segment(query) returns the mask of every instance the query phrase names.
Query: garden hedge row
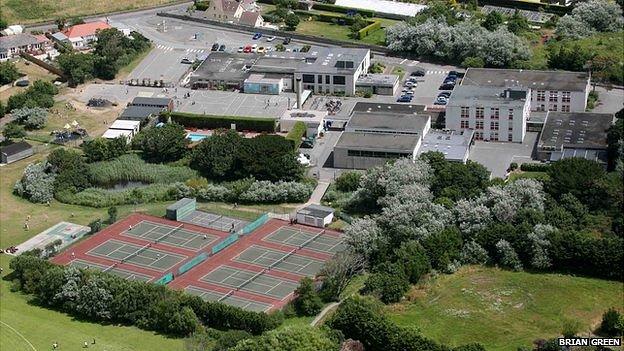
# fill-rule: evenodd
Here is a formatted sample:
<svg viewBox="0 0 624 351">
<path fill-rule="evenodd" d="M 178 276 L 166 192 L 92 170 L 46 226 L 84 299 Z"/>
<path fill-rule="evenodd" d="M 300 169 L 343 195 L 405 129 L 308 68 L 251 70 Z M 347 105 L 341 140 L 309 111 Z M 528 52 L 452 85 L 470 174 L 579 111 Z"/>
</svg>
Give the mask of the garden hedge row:
<svg viewBox="0 0 624 351">
<path fill-rule="evenodd" d="M 305 135 L 307 130 L 305 123 L 301 121 L 297 121 L 287 135 L 285 139 L 292 140 L 294 149 L 297 150 L 301 144 L 302 143 L 302 139 Z"/>
<path fill-rule="evenodd" d="M 232 124 L 235 124 L 236 130 L 241 131 L 270 132 L 275 132 L 276 120 L 272 118 L 264 118 L 240 116 L 232 116 L 210 115 L 197 114 L 178 112 L 167 112 L 163 114 L 164 119 L 170 117 L 172 121 L 187 127 L 204 128 L 214 129 L 223 128 L 230 129 Z"/>
<path fill-rule="evenodd" d="M 545 172 L 549 169 L 550 165 L 551 164 L 537 163 L 524 163 L 520 165 L 520 169 L 523 171 L 530 172 Z"/>
<path fill-rule="evenodd" d="M 372 32 L 381 29 L 381 22 L 379 21 L 375 21 L 358 31 L 358 39 L 362 39 L 367 36 Z"/>
<path fill-rule="evenodd" d="M 335 23 L 339 23 L 339 21 L 343 21 L 347 25 L 352 25 L 355 21 L 353 17 L 342 15 L 336 15 L 332 14 L 311 12 L 311 11 L 296 10 L 295 13 L 300 16 L 311 17 L 317 18 L 316 19 L 321 22 Z M 366 20 L 369 24 L 373 24 L 374 22 L 370 20 Z"/>
</svg>

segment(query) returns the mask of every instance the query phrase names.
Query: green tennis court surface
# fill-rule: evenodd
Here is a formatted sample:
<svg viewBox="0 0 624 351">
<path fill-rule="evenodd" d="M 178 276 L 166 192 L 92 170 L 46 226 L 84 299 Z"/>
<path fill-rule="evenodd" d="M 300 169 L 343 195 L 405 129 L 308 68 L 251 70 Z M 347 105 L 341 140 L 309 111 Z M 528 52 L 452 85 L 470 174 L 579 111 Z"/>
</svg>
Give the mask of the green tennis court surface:
<svg viewBox="0 0 624 351">
<path fill-rule="evenodd" d="M 328 253 L 332 254 L 344 250 L 345 247 L 341 238 L 329 235 L 324 235 L 324 231 L 315 232 L 311 232 L 291 227 L 282 227 L 270 234 L 263 239 L 265 241 L 297 247 L 303 247 L 307 249 L 319 252 Z"/>
<path fill-rule="evenodd" d="M 164 224 L 147 221 L 144 220 L 121 233 L 124 235 L 143 239 L 164 244 L 176 246 L 195 250 L 199 250 L 209 245 L 219 238 L 217 236 L 184 229 L 179 226 L 176 227 Z"/>
<path fill-rule="evenodd" d="M 324 262 L 310 257 L 271 249 L 255 245 L 254 244 L 232 259 L 234 261 L 256 265 L 261 267 L 274 269 L 314 277 L 321 269 Z"/>
<path fill-rule="evenodd" d="M 249 222 L 234 218 L 196 210 L 178 220 L 180 221 L 225 232 L 237 232 L 247 225 Z"/>
<path fill-rule="evenodd" d="M 147 246 L 140 246 L 111 239 L 90 250 L 87 254 L 136 265 L 161 271 L 168 270 L 186 258 L 186 256 L 170 253 L 150 248 Z"/>
<path fill-rule="evenodd" d="M 205 300 L 213 302 L 217 301 L 233 306 L 239 307 L 246 310 L 257 312 L 267 311 L 272 305 L 254 301 L 231 295 L 223 298 L 226 294 L 219 292 L 205 289 L 194 286 L 189 286 L 185 288 L 185 291 L 189 293 L 200 297 Z"/>
<path fill-rule="evenodd" d="M 246 291 L 279 299 L 283 299 L 289 295 L 297 288 L 298 284 L 294 282 L 280 278 L 275 277 L 262 273 L 258 273 L 251 271 L 239 269 L 227 266 L 221 266 L 210 272 L 200 279 L 205 282 L 237 288 L 243 291 Z"/>
<path fill-rule="evenodd" d="M 148 275 L 143 274 L 129 271 L 124 269 L 113 267 L 114 268 L 100 264 L 86 261 L 78 259 L 71 261 L 70 264 L 71 266 L 83 269 L 92 269 L 102 271 L 118 276 L 127 280 L 136 281 L 143 281 L 147 282 L 153 279 L 153 277 Z"/>
</svg>

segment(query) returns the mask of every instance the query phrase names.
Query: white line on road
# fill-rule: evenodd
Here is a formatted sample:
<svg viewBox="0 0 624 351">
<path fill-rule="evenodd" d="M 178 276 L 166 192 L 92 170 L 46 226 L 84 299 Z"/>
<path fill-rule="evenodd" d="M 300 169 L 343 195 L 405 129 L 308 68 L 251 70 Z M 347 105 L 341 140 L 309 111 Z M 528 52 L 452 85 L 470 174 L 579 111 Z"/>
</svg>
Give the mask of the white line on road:
<svg viewBox="0 0 624 351">
<path fill-rule="evenodd" d="M 399 63 L 402 64 L 406 61 L 408 60 L 406 59 L 404 59 Z"/>
</svg>

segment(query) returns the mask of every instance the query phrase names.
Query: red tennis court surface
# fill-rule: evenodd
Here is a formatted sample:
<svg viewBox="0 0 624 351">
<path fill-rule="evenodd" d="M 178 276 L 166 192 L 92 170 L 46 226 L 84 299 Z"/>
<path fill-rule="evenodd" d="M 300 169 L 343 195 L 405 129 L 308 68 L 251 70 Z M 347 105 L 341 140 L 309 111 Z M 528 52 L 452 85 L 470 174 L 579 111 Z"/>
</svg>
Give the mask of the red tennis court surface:
<svg viewBox="0 0 624 351">
<path fill-rule="evenodd" d="M 133 214 L 72 247 L 52 259 L 55 263 L 102 270 L 131 280 L 155 281 L 168 274 L 173 274 L 174 279 L 169 286 L 201 297 L 206 300 L 217 301 L 255 311 L 267 311 L 281 308 L 291 299 L 300 279 L 306 276 L 313 277 L 320 271 L 324 262 L 344 248 L 339 232 L 298 225 L 275 219 L 271 219 L 252 233 L 240 236 L 239 240 L 217 253 L 211 255 L 211 248 L 232 234 L 226 232 L 142 214 Z M 207 253 L 209 257 L 188 271 L 178 269 L 202 253 Z"/>
</svg>

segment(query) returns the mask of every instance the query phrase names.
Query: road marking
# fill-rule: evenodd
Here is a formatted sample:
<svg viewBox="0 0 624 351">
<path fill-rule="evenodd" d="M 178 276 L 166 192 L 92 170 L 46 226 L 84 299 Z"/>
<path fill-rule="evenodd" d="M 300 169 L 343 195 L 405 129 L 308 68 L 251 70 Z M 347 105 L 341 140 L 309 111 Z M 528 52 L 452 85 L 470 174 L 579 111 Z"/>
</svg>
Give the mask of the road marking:
<svg viewBox="0 0 624 351">
<path fill-rule="evenodd" d="M 22 334 L 8 324 L 2 321 L 0 321 L 0 323 L 1 323 L 7 327 L 23 339 L 32 349 L 32 350 L 37 351 L 37 350 L 29 340 L 25 338 Z"/>
<path fill-rule="evenodd" d="M 406 61 L 408 60 L 406 59 L 404 59 L 399 63 L 402 64 Z"/>
</svg>

